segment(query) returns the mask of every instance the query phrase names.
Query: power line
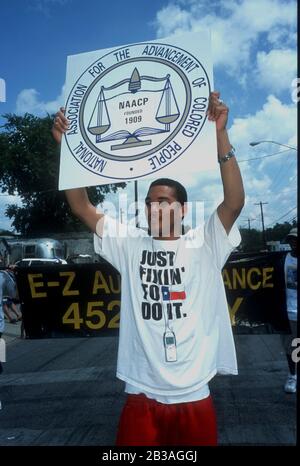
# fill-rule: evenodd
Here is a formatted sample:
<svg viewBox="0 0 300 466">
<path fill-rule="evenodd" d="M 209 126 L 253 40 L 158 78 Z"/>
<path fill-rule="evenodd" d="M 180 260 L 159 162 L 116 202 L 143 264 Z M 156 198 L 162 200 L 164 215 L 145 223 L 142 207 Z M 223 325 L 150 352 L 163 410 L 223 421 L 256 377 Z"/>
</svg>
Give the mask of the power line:
<svg viewBox="0 0 300 466">
<path fill-rule="evenodd" d="M 255 219 L 254 220 L 249 218 L 247 219 L 247 223 L 244 224 L 248 226 L 248 231 L 252 230 L 251 229 L 251 221 L 252 223 Z"/>
<path fill-rule="evenodd" d="M 289 147 L 287 148 L 297 151 L 297 147 L 295 147 L 285 144 L 276 141 L 270 140 L 260 140 L 262 141 L 258 141 L 250 142 L 249 145 L 252 146 L 256 146 L 262 143 L 270 143 L 285 147 Z"/>
<path fill-rule="evenodd" d="M 290 159 L 285 165 L 284 163 L 284 167 L 280 166 L 275 176 L 274 178 L 273 176 L 273 181 L 272 183 L 273 189 L 278 189 L 281 184 L 285 181 L 289 171 L 291 171 L 294 164 L 294 163 L 298 161 L 295 159 Z"/>
<path fill-rule="evenodd" d="M 280 183 L 282 179 L 286 179 L 287 169 L 287 167 L 285 163 L 283 167 L 281 163 L 276 171 L 277 172 L 272 175 L 272 187 L 274 188 L 278 187 L 277 186 L 278 181 Z"/>
<path fill-rule="evenodd" d="M 267 227 L 268 227 L 274 224 L 286 216 L 291 212 L 296 209 L 297 209 L 297 206 L 296 206 L 290 210 L 286 213 L 273 222 L 268 225 Z"/>
<path fill-rule="evenodd" d="M 292 223 L 293 221 L 297 219 L 297 216 L 292 216 L 290 219 L 286 220 L 288 223 Z"/>
<path fill-rule="evenodd" d="M 280 151 L 268 155 L 256 157 L 248 159 L 244 159 L 238 160 L 238 163 L 251 161 L 254 160 L 260 160 L 266 158 L 271 157 L 285 153 L 291 151 L 291 149 L 288 149 Z"/>
</svg>

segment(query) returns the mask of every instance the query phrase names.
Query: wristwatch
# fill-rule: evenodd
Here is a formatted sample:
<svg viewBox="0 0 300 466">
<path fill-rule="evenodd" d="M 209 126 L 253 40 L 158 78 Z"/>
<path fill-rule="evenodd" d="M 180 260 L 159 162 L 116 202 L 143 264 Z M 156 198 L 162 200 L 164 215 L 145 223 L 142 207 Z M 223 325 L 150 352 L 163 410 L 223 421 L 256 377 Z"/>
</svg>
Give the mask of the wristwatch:
<svg viewBox="0 0 300 466">
<path fill-rule="evenodd" d="M 221 164 L 226 162 L 231 158 L 234 156 L 235 156 L 235 150 L 233 146 L 231 146 L 231 150 L 225 155 L 223 156 L 218 158 L 218 162 Z"/>
</svg>

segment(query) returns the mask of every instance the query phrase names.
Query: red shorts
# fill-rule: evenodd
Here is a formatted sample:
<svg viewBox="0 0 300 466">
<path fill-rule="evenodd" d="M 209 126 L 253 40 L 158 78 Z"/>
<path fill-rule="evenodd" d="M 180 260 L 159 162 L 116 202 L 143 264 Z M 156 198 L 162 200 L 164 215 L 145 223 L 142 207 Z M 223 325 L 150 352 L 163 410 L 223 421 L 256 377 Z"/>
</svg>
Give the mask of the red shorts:
<svg viewBox="0 0 300 466">
<path fill-rule="evenodd" d="M 143 394 L 134 395 L 128 394 L 127 399 L 122 411 L 119 424 L 116 442 L 116 446 L 166 446 L 173 445 L 188 446 L 192 445 L 205 446 L 217 446 L 217 427 L 215 410 L 212 400 L 210 396 L 202 400 L 190 402 L 174 404 L 163 404 L 148 398 Z"/>
</svg>

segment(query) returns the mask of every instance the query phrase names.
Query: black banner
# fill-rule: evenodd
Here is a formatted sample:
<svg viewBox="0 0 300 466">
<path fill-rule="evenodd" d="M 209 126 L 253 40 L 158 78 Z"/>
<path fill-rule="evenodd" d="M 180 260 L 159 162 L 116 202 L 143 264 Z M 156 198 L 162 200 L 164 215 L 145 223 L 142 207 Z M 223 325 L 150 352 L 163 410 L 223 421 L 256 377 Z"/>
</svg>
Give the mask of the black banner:
<svg viewBox="0 0 300 466">
<path fill-rule="evenodd" d="M 118 334 L 121 296 L 121 278 L 117 271 L 108 263 L 37 266 L 27 268 L 18 268 L 16 275 L 26 334 L 29 338 L 80 336 L 112 336 Z M 223 276 L 232 326 L 235 333 L 262 333 L 287 332 L 289 328 L 286 309 L 284 277 L 284 258 L 286 253 L 275 252 L 262 254 L 238 254 L 232 255 L 223 270 Z"/>
<path fill-rule="evenodd" d="M 274 333 L 278 332 L 283 333 L 289 332 L 289 324 L 287 315 L 285 290 L 284 271 L 284 263 L 286 252 L 268 252 L 270 253 L 252 254 L 235 254 L 230 257 L 222 273 L 224 282 L 232 326 L 235 333 Z"/>
<path fill-rule="evenodd" d="M 121 286 L 121 277 L 115 269 L 108 264 L 96 264 L 89 264 L 38 266 L 20 269 L 16 271 L 17 284 L 22 308 L 24 325 L 26 335 L 30 338 L 79 336 L 110 336 L 118 334 L 119 325 Z"/>
</svg>

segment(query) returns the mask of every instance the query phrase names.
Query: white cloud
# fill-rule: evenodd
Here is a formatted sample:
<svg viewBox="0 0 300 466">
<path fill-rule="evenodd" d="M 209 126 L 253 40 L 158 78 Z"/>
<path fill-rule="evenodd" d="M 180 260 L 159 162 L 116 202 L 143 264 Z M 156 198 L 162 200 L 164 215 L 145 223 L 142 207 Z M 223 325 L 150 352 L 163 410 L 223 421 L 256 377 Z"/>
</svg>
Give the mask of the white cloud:
<svg viewBox="0 0 300 466">
<path fill-rule="evenodd" d="M 269 203 L 264 207 L 266 225 L 271 223 L 293 207 L 295 203 L 296 192 L 295 187 L 295 152 L 288 155 L 277 156 L 249 162 L 240 163 L 240 168 L 242 173 L 246 196 L 246 203 L 238 223 L 240 225 L 247 226 L 247 218 L 256 219 L 251 226 L 261 229 L 260 208 L 255 204 L 260 201 Z M 286 144 L 294 145 L 296 140 L 296 105 L 286 105 L 273 95 L 269 95 L 262 107 L 253 114 L 249 114 L 242 118 L 235 118 L 229 132 L 231 142 L 236 148 L 238 160 L 253 158 L 273 153 L 284 148 L 271 144 L 262 144 L 253 148 L 249 146 L 249 142 L 256 140 L 273 140 Z M 223 199 L 223 192 L 221 178 L 219 170 L 202 172 L 192 178 L 176 177 L 186 186 L 190 201 L 204 200 L 205 206 L 205 217 L 211 213 Z M 148 186 L 148 182 L 141 182 Z"/>
<path fill-rule="evenodd" d="M 253 64 L 251 52 L 265 33 L 272 46 L 278 38 L 278 29 L 284 29 L 286 36 L 294 37 L 296 28 L 296 1 L 283 2 L 279 0 L 244 0 L 240 1 L 232 0 L 225 3 L 220 2 L 184 1 L 175 1 L 158 11 L 156 18 L 156 29 L 158 38 L 190 31 L 195 32 L 203 28 L 212 28 L 212 43 L 214 63 L 225 68 L 230 74 L 241 73 L 240 67 L 251 69 Z M 277 36 L 270 34 L 273 30 L 277 30 Z"/>
<path fill-rule="evenodd" d="M 282 50 L 278 49 L 274 49 L 267 53 L 261 50 L 257 55 L 257 82 L 259 86 L 268 88 L 270 92 L 279 93 L 282 91 L 290 90 L 292 81 L 297 75 L 297 55 L 296 50 L 286 49 Z"/>
<path fill-rule="evenodd" d="M 268 202 L 264 207 L 265 219 L 265 224 L 269 225 L 296 205 L 296 181 L 295 177 L 296 163 L 295 152 L 263 159 L 240 163 L 246 196 L 245 206 L 237 224 L 247 228 L 247 218 L 255 219 L 250 227 L 261 229 L 260 207 L 256 205 L 259 201 Z M 273 153 L 284 148 L 271 144 L 262 144 L 253 148 L 249 146 L 249 142 L 256 140 L 272 140 L 293 145 L 292 141 L 296 142 L 296 105 L 286 105 L 273 95 L 269 95 L 264 105 L 256 112 L 234 120 L 229 132 L 231 142 L 236 148 L 238 160 L 254 158 Z M 205 200 L 205 216 L 209 215 L 223 199 L 221 176 L 218 170 L 214 171 L 204 172 L 197 175 L 192 185 L 186 184 L 190 200 Z"/>
<path fill-rule="evenodd" d="M 191 28 L 191 15 L 189 11 L 184 11 L 181 7 L 174 4 L 170 4 L 157 12 L 155 26 L 156 24 L 157 34 L 158 38 L 186 31 Z"/>
<path fill-rule="evenodd" d="M 59 96 L 55 100 L 46 102 L 40 100 L 40 95 L 38 91 L 34 89 L 25 89 L 20 92 L 17 97 L 16 104 L 16 113 L 18 114 L 31 113 L 38 116 L 43 116 L 47 113 L 51 114 L 56 112 L 63 104 L 64 94 L 64 85 Z"/>
<path fill-rule="evenodd" d="M 239 149 L 239 153 L 243 159 L 263 154 L 275 152 L 279 147 L 274 145 L 270 146 L 263 144 L 254 149 L 249 147 L 249 143 L 253 141 L 268 140 L 273 140 L 280 143 L 292 145 L 297 138 L 297 107 L 293 104 L 289 105 L 281 102 L 278 98 L 271 94 L 267 98 L 265 103 L 262 108 L 252 115 L 247 115 L 242 118 L 235 118 L 230 129 L 230 136 L 232 141 Z M 269 162 L 274 163 L 275 157 Z"/>
<path fill-rule="evenodd" d="M 246 195 L 246 201 L 243 213 L 244 217 L 251 218 L 255 217 L 259 220 L 252 226 L 261 229 L 259 206 L 253 205 L 261 200 L 268 203 L 265 207 L 265 218 L 266 226 L 290 210 L 296 203 L 296 181 L 295 177 L 296 155 L 295 150 L 282 155 L 271 157 L 251 161 L 240 164 Z M 229 131 L 231 142 L 236 147 L 238 160 L 248 159 L 262 156 L 286 150 L 282 147 L 271 143 L 264 143 L 252 148 L 248 145 L 251 141 L 270 140 L 294 146 L 297 139 L 297 109 L 295 105 L 286 105 L 273 95 L 269 95 L 264 105 L 254 114 L 234 119 L 233 124 Z"/>
</svg>

